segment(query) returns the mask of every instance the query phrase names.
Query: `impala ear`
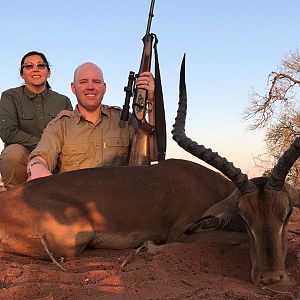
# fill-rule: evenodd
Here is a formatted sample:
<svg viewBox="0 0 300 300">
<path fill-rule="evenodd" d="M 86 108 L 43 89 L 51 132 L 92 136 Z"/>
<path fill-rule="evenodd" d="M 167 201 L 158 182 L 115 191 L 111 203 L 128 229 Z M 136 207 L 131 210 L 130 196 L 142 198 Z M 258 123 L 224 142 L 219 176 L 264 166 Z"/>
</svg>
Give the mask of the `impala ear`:
<svg viewBox="0 0 300 300">
<path fill-rule="evenodd" d="M 232 194 L 222 201 L 219 202 L 207 210 L 203 215 L 200 220 L 199 220 L 189 228 L 186 230 L 186 234 L 192 234 L 197 233 L 204 229 L 214 229 L 216 230 L 221 229 L 229 223 L 232 218 L 232 216 L 236 211 L 240 194 L 240 192 L 237 188 Z"/>
<path fill-rule="evenodd" d="M 199 233 L 200 231 L 209 229 L 213 230 L 217 230 L 221 229 L 227 225 L 231 219 L 231 214 L 227 214 L 225 213 L 221 215 L 216 217 L 217 216 L 206 216 L 202 218 L 186 230 L 185 234 L 189 235 Z"/>
<path fill-rule="evenodd" d="M 300 189 L 298 188 L 296 188 L 291 185 L 287 183 L 285 183 L 285 188 L 287 191 L 290 198 L 292 202 L 294 207 L 300 208 Z"/>
</svg>

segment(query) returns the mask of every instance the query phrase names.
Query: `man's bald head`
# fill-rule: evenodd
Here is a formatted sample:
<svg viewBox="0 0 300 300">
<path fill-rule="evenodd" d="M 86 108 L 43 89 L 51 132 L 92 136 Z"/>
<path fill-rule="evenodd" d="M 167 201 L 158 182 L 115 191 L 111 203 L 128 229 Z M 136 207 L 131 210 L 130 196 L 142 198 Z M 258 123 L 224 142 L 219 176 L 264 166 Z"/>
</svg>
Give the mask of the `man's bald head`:
<svg viewBox="0 0 300 300">
<path fill-rule="evenodd" d="M 95 72 L 95 71 L 99 72 L 99 77 L 104 83 L 104 79 L 102 70 L 95 64 L 90 62 L 87 62 L 80 65 L 75 69 L 74 74 L 74 82 L 78 81 L 80 79 L 80 75 L 82 72 L 85 73 L 89 71 L 89 70 Z"/>
</svg>

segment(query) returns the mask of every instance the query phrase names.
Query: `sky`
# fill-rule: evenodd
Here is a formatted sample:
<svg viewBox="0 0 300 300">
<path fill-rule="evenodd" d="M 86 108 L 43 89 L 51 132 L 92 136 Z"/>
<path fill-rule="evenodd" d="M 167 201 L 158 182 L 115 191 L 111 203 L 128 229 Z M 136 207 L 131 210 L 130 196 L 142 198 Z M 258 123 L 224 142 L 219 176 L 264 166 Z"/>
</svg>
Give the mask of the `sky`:
<svg viewBox="0 0 300 300">
<path fill-rule="evenodd" d="M 268 87 L 268 76 L 271 71 L 277 69 L 285 55 L 291 50 L 299 47 L 300 24 L 299 20 L 300 0 L 256 0 L 249 1 L 241 0 L 156 0 L 154 10 L 151 32 L 156 33 L 159 39 L 158 47 L 168 133 L 167 157 L 187 159 L 201 163 L 201 161 L 181 149 L 171 138 L 171 132 L 177 110 L 179 77 L 179 71 L 182 58 L 186 52 L 186 73 L 188 104 L 186 131 L 188 137 L 225 157 L 250 176 L 259 175 L 260 171 L 255 168 L 254 157 L 265 152 L 264 131 L 248 131 L 248 124 L 242 118 L 253 90 L 264 93 Z M 107 86 L 107 90 L 103 103 L 122 107 L 125 98 L 124 87 L 127 83 L 129 71 L 138 72 L 142 49 L 142 38 L 145 34 L 150 4 L 150 0 L 53 0 L 49 1 L 31 0 L 1 1 L 0 36 L 0 92 L 24 84 L 19 75 L 20 61 L 24 54 L 33 50 L 41 51 L 46 55 L 50 63 L 52 73 L 49 81 L 53 90 L 69 96 L 74 106 L 77 102 L 71 91 L 70 86 L 75 68 L 82 63 L 89 61 L 96 63 L 102 68 Z"/>
</svg>

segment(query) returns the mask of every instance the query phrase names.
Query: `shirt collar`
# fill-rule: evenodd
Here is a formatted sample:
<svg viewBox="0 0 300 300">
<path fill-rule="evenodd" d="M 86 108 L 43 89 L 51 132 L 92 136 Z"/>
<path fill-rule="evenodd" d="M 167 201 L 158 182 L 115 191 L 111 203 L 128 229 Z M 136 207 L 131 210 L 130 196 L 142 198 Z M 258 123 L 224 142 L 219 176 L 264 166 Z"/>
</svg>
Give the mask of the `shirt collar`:
<svg viewBox="0 0 300 300">
<path fill-rule="evenodd" d="M 78 105 L 76 105 L 75 110 L 76 121 L 77 125 L 81 120 L 86 120 L 85 116 L 80 113 L 78 109 Z M 103 114 L 107 116 L 109 115 L 109 110 L 107 105 L 101 105 L 101 114 Z"/>
<path fill-rule="evenodd" d="M 102 103 L 101 108 L 101 113 L 106 115 L 107 117 L 109 114 L 109 109 L 107 105 L 103 105 Z"/>
<path fill-rule="evenodd" d="M 41 95 L 44 99 L 45 97 L 48 92 L 48 88 L 47 88 L 41 93 L 35 94 L 37 93 L 32 92 L 25 84 L 25 92 L 27 96 L 31 99 L 33 99 L 39 95 Z"/>
<path fill-rule="evenodd" d="M 78 105 L 76 105 L 75 110 L 76 124 L 78 124 L 82 118 L 82 120 L 85 120 L 85 117 L 82 115 L 80 113 L 78 109 Z"/>
</svg>

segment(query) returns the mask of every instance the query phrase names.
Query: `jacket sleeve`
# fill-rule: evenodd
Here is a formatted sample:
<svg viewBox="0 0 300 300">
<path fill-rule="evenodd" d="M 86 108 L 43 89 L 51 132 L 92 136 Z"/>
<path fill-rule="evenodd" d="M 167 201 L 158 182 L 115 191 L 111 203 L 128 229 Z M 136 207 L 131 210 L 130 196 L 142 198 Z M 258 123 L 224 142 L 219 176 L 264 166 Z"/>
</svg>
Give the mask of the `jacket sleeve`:
<svg viewBox="0 0 300 300">
<path fill-rule="evenodd" d="M 36 146 L 40 138 L 36 136 L 27 133 L 23 131 L 19 128 L 18 115 L 14 100 L 13 95 L 7 92 L 3 92 L 1 96 L 0 103 L 0 136 L 2 140 L 5 144 L 20 144 L 31 150 Z"/>
<path fill-rule="evenodd" d="M 35 149 L 31 152 L 29 156 L 29 160 L 37 156 L 41 156 L 46 160 L 49 170 L 53 171 L 57 165 L 58 158 L 60 154 L 62 149 L 63 139 L 63 123 L 61 119 L 65 115 L 60 115 L 48 123 L 47 127 L 44 130 L 41 139 Z"/>
</svg>

